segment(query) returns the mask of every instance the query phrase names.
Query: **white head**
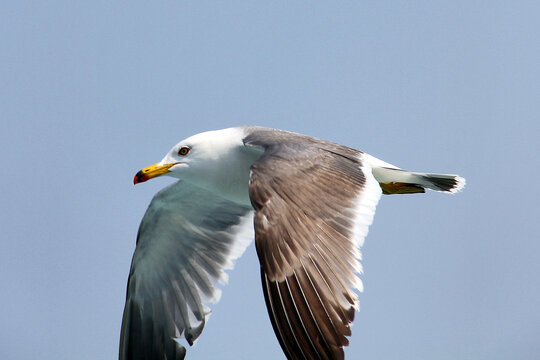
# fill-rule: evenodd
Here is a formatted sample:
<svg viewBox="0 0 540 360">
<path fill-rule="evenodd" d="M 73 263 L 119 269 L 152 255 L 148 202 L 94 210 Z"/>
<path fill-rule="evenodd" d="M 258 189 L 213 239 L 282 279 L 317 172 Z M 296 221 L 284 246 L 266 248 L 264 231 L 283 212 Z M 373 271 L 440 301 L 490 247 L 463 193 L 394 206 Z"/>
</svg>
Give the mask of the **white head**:
<svg viewBox="0 0 540 360">
<path fill-rule="evenodd" d="M 222 192 L 230 192 L 234 190 L 230 187 L 238 187 L 238 182 L 244 182 L 242 186 L 246 187 L 249 179 L 249 168 L 255 159 L 253 151 L 247 151 L 243 144 L 244 132 L 241 128 L 229 128 L 221 130 L 211 131 L 198 134 L 181 141 L 172 148 L 159 163 L 153 165 L 143 169 L 137 173 L 134 179 L 135 184 L 142 182 L 161 175 L 168 175 L 208 189 L 216 189 Z"/>
</svg>

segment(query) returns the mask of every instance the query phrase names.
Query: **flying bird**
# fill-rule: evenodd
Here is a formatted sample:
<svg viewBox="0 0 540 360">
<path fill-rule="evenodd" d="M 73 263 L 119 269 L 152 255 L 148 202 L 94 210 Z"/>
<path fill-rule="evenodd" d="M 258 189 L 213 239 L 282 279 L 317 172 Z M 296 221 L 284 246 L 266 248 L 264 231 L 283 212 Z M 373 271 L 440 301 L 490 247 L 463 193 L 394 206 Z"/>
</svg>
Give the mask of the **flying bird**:
<svg viewBox="0 0 540 360">
<path fill-rule="evenodd" d="M 347 346 L 362 284 L 358 276 L 362 271 L 360 251 L 381 194 L 423 193 L 427 189 L 454 194 L 465 186 L 465 180 L 456 175 L 409 172 L 355 149 L 300 134 L 262 127 L 246 126 L 201 133 L 181 141 L 170 150 L 161 161 L 138 172 L 134 179 L 135 185 L 163 174 L 181 179 L 155 194 L 141 222 L 128 280 L 126 302 L 122 320 L 119 360 L 138 360 L 185 359 L 187 342 L 190 346 L 200 336 L 210 312 L 209 305 L 219 300 L 221 290 L 215 285 L 226 282 L 228 271 L 254 237 L 259 262 L 263 293 L 273 329 L 285 355 L 289 360 L 344 359 L 343 347 Z"/>
</svg>

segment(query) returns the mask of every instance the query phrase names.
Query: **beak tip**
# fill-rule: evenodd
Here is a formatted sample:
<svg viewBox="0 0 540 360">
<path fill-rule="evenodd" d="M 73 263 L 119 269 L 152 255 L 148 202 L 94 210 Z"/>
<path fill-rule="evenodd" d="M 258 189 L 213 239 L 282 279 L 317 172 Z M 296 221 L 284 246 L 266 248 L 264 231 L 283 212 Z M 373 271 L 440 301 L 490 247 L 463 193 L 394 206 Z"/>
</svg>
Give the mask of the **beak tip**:
<svg viewBox="0 0 540 360">
<path fill-rule="evenodd" d="M 141 171 L 139 171 L 135 176 L 133 181 L 134 185 L 147 181 L 149 178 L 147 174 L 145 174 Z"/>
</svg>

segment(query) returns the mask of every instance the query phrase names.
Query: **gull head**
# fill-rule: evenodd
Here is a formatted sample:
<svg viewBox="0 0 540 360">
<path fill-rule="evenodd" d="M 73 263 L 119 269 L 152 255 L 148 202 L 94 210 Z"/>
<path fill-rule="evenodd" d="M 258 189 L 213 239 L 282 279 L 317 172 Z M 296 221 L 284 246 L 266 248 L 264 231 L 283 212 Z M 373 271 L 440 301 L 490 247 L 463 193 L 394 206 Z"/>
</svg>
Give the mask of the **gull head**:
<svg viewBox="0 0 540 360">
<path fill-rule="evenodd" d="M 234 163 L 238 157 L 237 154 L 243 146 L 243 131 L 239 128 L 230 128 L 226 129 L 206 132 L 195 135 L 181 141 L 174 146 L 170 150 L 160 162 L 142 169 L 135 175 L 134 184 L 140 183 L 162 175 L 170 176 L 187 181 L 197 183 L 206 183 L 210 181 L 219 181 L 234 167 Z"/>
</svg>

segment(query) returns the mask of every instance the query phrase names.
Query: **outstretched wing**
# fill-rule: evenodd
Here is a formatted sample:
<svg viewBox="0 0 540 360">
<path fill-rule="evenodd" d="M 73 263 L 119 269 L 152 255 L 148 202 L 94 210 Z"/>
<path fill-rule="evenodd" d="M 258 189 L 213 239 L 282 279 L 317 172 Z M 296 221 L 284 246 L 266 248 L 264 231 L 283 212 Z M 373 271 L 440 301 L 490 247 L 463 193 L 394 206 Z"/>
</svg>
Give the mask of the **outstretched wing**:
<svg viewBox="0 0 540 360">
<path fill-rule="evenodd" d="M 120 360 L 139 360 L 184 359 L 186 350 L 179 340 L 183 337 L 191 346 L 202 332 L 209 309 L 206 304 L 219 301 L 220 289 L 215 287 L 217 282 L 226 282 L 226 274 L 223 270 L 232 268 L 234 260 L 242 254 L 253 236 L 253 211 L 251 207 L 236 204 L 198 187 L 179 181 L 156 194 L 144 216 L 140 226 L 128 282 L 126 301 L 123 317 L 120 344 Z"/>
<path fill-rule="evenodd" d="M 254 135 L 248 144 L 265 147 L 265 154 L 253 164 L 250 182 L 250 196 L 255 212 L 255 235 L 257 252 L 260 260 L 262 283 L 267 307 L 275 332 L 288 359 L 344 359 L 343 347 L 347 346 L 358 298 L 355 289 L 362 290 L 362 282 L 356 275 L 362 272 L 359 249 L 372 221 L 376 205 L 381 195 L 381 189 L 371 172 L 371 168 L 361 162 L 364 154 L 352 149 L 324 142 L 314 142 L 307 146 L 292 142 L 286 143 L 257 142 Z"/>
</svg>

